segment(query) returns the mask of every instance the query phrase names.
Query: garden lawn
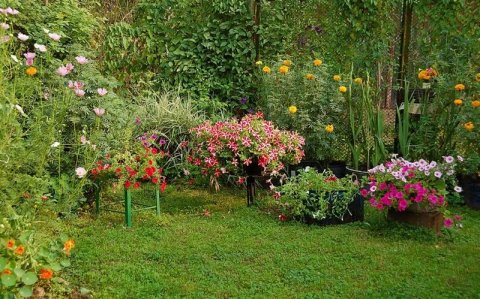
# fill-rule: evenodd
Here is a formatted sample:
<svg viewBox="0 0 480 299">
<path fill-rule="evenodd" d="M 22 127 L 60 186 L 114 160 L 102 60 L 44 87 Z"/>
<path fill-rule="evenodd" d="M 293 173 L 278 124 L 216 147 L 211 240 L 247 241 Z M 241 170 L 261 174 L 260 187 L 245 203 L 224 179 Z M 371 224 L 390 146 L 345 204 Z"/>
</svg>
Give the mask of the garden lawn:
<svg viewBox="0 0 480 299">
<path fill-rule="evenodd" d="M 96 298 L 154 298 L 167 297 L 220 298 L 248 297 L 263 298 L 480 298 L 480 212 L 461 208 L 453 209 L 464 216 L 464 228 L 452 237 L 437 237 L 429 231 L 385 222 L 383 215 L 367 208 L 366 222 L 328 227 L 309 226 L 293 222 L 279 223 L 277 215 L 271 215 L 257 207 L 246 208 L 243 191 L 233 190 L 216 193 L 199 190 L 174 190 L 175 186 L 169 189 L 162 199 L 162 216 L 155 217 L 153 210 L 133 214 L 133 229 L 123 228 L 123 215 L 103 211 L 97 219 L 88 216 L 65 221 L 50 229 L 63 229 L 77 241 L 72 266 L 68 271 L 67 279 L 77 285 L 92 290 Z M 211 217 L 203 216 L 203 209 L 210 210 Z"/>
</svg>

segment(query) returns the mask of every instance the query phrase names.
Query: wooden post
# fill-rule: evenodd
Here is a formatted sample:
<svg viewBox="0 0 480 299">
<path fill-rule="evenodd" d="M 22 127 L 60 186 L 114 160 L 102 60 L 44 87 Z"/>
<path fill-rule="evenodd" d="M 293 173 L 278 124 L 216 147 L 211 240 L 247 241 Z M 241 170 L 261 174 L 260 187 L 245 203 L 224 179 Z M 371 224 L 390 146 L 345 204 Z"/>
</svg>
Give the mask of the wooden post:
<svg viewBox="0 0 480 299">
<path fill-rule="evenodd" d="M 247 206 L 252 206 L 254 202 L 255 198 L 255 177 L 253 176 L 247 176 Z"/>
<path fill-rule="evenodd" d="M 96 214 L 98 215 L 100 211 L 100 195 L 101 189 L 100 191 L 100 186 L 99 186 L 95 188 L 95 206 Z"/>
<path fill-rule="evenodd" d="M 127 227 L 130 228 L 132 227 L 132 207 L 131 194 L 130 190 L 125 188 L 124 194 L 125 202 L 125 222 Z"/>
</svg>

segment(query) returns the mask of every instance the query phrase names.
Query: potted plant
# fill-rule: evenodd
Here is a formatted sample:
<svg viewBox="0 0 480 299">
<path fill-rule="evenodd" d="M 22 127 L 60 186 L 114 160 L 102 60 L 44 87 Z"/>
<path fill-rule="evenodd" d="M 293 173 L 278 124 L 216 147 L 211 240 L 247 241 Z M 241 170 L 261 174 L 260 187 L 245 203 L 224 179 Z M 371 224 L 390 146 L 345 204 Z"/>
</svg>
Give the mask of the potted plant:
<svg viewBox="0 0 480 299">
<path fill-rule="evenodd" d="M 218 191 L 219 187 L 218 178 L 224 175 L 232 175 L 239 176 L 238 182 L 243 183 L 247 176 L 266 174 L 273 176 L 281 175 L 281 171 L 285 169 L 285 165 L 299 163 L 304 155 L 303 149 L 304 139 L 296 132 L 280 130 L 275 127 L 272 122 L 264 120 L 262 112 L 258 112 L 254 114 L 248 114 L 239 121 L 235 118 L 214 123 L 208 121 L 191 130 L 193 150 L 187 159 L 191 163 L 199 167 L 203 175 L 209 176 L 212 184 Z"/>
<path fill-rule="evenodd" d="M 319 172 L 314 169 L 307 168 L 278 188 L 278 203 L 282 212 L 280 219 L 286 219 L 291 218 L 311 224 L 318 224 L 322 225 L 333 224 L 340 224 L 355 221 L 363 221 L 364 217 L 363 202 L 363 198 L 358 195 L 358 185 L 353 181 L 351 176 L 341 178 L 337 178 L 331 171 Z"/>
<path fill-rule="evenodd" d="M 420 160 L 413 162 L 408 161 L 402 158 L 394 158 L 369 170 L 369 177 L 364 182 L 367 187 L 360 189 L 360 194 L 369 201 L 370 205 L 380 211 L 388 210 L 388 218 L 396 221 L 433 228 L 438 233 L 442 226 L 451 227 L 453 223 L 449 212 L 446 208 L 447 204 L 446 198 L 449 193 L 447 186 L 455 186 L 455 167 L 457 159 L 451 156 L 444 157 L 445 162 L 439 163 L 432 161 Z M 453 189 L 457 192 L 463 191 L 456 185 Z"/>
</svg>

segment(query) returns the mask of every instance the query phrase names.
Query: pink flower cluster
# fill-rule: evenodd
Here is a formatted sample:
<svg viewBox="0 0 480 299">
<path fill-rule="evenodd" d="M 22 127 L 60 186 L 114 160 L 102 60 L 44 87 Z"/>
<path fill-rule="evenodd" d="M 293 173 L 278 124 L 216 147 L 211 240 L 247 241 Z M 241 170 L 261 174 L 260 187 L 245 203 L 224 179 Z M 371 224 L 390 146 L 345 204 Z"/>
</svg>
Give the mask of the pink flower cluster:
<svg viewBox="0 0 480 299">
<path fill-rule="evenodd" d="M 200 167 L 203 175 L 212 174 L 217 177 L 225 173 L 236 173 L 239 169 L 239 165 L 249 165 L 256 161 L 259 166 L 275 175 L 285 167 L 285 163 L 294 164 L 300 162 L 304 155 L 303 147 L 305 139 L 295 132 L 283 131 L 275 128 L 272 122 L 264 120 L 262 112 L 245 116 L 240 121 L 233 119 L 223 122 L 218 122 L 213 124 L 208 121 L 192 130 L 196 144 L 192 153 L 188 158 L 189 162 Z"/>
<path fill-rule="evenodd" d="M 387 208 L 395 208 L 399 211 L 404 211 L 411 205 L 416 204 L 420 207 L 432 210 L 438 210 L 446 205 L 445 196 L 448 194 L 446 186 L 447 180 L 455 181 L 454 174 L 455 162 L 464 160 L 460 157 L 454 158 L 450 156 L 444 158 L 444 162 L 440 163 L 433 161 L 429 162 L 422 159 L 418 161 L 411 162 L 401 158 L 388 161 L 369 170 L 369 182 L 367 187 L 360 190 L 360 194 L 369 201 L 372 206 L 380 210 Z M 453 189 L 457 192 L 463 191 L 457 186 Z"/>
</svg>

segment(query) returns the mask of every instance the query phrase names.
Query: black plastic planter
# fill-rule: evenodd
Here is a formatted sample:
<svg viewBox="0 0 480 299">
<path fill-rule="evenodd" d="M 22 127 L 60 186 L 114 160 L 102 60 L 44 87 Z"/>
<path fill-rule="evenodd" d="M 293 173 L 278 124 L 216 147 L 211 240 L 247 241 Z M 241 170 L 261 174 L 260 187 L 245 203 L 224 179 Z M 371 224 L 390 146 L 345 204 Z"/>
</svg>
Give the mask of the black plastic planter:
<svg viewBox="0 0 480 299">
<path fill-rule="evenodd" d="M 294 165 L 290 165 L 288 169 L 288 176 L 292 177 L 297 175 L 299 171 L 299 170 L 303 170 L 308 167 L 316 170 L 319 172 L 323 172 L 325 169 L 324 165 L 326 164 L 322 161 L 302 161 L 298 164 Z"/>
<path fill-rule="evenodd" d="M 328 163 L 328 169 L 330 169 L 337 178 L 341 178 L 345 177 L 347 173 L 346 162 L 342 161 L 332 161 Z"/>
<path fill-rule="evenodd" d="M 473 209 L 480 209 L 480 176 L 476 175 L 471 175 L 469 176 L 464 176 L 460 177 L 460 185 L 463 190 L 464 201 L 467 206 Z"/>
</svg>

